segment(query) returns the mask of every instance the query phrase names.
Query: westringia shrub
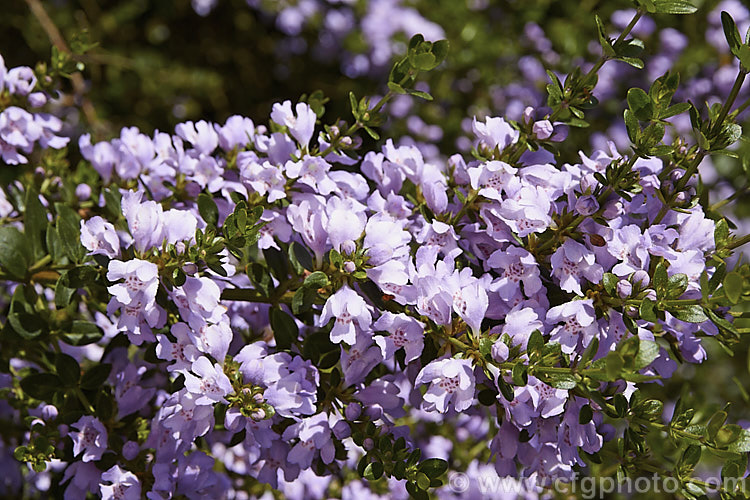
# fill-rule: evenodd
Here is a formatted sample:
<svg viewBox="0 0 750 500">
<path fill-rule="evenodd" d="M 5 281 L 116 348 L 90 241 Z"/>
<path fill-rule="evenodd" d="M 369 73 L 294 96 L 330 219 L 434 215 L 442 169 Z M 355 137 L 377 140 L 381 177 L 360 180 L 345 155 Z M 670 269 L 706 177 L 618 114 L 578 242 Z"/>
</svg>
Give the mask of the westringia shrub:
<svg viewBox="0 0 750 500">
<path fill-rule="evenodd" d="M 389 75 L 388 92 L 377 103 L 351 95 L 352 122 L 324 123 L 326 99 L 317 93 L 305 102 L 274 104 L 268 124 L 233 115 L 222 124 L 203 121 L 178 124 L 173 134 L 124 128 L 118 138 L 101 142 L 84 133 L 69 152 L 59 119 L 35 110 L 44 105 L 54 82 L 26 68 L 0 69 L 0 148 L 4 165 L 18 176 L 0 192 L 0 277 L 7 284 L 1 334 L 3 495 L 123 498 L 246 498 L 271 493 L 294 498 L 477 494 L 478 484 L 445 483 L 452 474 L 518 478 L 517 491 L 526 496 L 564 494 L 578 474 L 608 469 L 620 478 L 654 473 L 675 479 L 683 496 L 699 497 L 707 486 L 693 472 L 704 450 L 726 479 L 745 477 L 750 431 L 728 422 L 727 408 L 710 414 L 667 393 L 662 400 L 644 395 L 644 388 L 668 379 L 681 363 L 700 363 L 707 357 L 703 342 L 717 342 L 730 351 L 743 333 L 735 326 L 736 307 L 746 296 L 747 264 L 729 270 L 725 260 L 749 238 L 731 235 L 725 218 L 708 218 L 698 168 L 706 156 L 723 153 L 741 137 L 734 105 L 750 65 L 750 51 L 727 14 L 722 19 L 731 51 L 739 60 L 738 76 L 727 100 L 707 110 L 673 100 L 680 78 L 668 72 L 647 89 L 629 89 L 624 119 L 631 147 L 580 152 L 580 163 L 558 162 L 553 151 L 566 138 L 562 123 L 583 124 L 601 66 L 610 59 L 629 59 L 638 44 L 628 34 L 643 13 L 685 14 L 694 10 L 686 1 L 640 1 L 634 18 L 616 40 L 602 35 L 603 57 L 588 73 L 575 69 L 563 82 L 550 72 L 548 115 L 527 107 L 518 121 L 494 117 L 472 120 L 473 154 L 427 162 L 419 148 L 397 138 L 380 138 L 384 105 L 398 93 L 431 99 L 414 85 L 420 72 L 436 69 L 448 54 L 448 43 L 415 36 Z M 663 143 L 668 119 L 688 112 L 696 140 Z M 731 483 L 721 494 L 741 498 L 741 483 Z M 379 143 L 371 151 L 362 146 L 361 130 Z"/>
</svg>

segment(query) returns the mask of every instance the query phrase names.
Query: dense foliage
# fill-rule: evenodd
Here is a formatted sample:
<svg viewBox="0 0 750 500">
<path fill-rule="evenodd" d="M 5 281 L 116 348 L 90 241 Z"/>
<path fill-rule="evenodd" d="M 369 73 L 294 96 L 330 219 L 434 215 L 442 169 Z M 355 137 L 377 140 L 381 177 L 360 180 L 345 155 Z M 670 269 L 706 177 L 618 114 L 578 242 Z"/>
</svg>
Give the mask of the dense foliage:
<svg viewBox="0 0 750 500">
<path fill-rule="evenodd" d="M 734 0 L 695 6 L 684 0 L 635 0 L 631 2 L 467 2 L 195 0 L 168 7 L 140 0 L 46 4 L 31 0 L 12 4 L 0 21 L 0 179 L 0 325 L 0 463 L 4 472 L 0 493 L 12 497 L 118 498 L 385 497 L 590 497 L 619 491 L 647 496 L 745 498 L 750 438 L 746 309 L 750 268 L 735 252 L 750 239 L 742 233 L 748 167 L 742 125 L 750 95 L 744 83 L 750 68 L 750 11 Z"/>
</svg>

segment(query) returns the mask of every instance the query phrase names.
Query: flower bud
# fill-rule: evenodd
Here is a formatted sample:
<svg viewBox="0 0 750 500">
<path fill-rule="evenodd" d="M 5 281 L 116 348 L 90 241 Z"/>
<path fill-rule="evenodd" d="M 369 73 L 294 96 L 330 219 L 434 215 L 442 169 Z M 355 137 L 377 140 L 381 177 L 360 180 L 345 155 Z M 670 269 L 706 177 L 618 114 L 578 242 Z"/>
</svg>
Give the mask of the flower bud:
<svg viewBox="0 0 750 500">
<path fill-rule="evenodd" d="M 373 420 L 380 419 L 383 415 L 383 410 L 380 405 L 374 404 L 376 405 L 367 406 L 364 410 L 364 415 Z"/>
<path fill-rule="evenodd" d="M 363 443 L 363 447 L 366 451 L 370 451 L 374 448 L 375 444 L 373 439 L 368 437 L 364 439 Z"/>
<path fill-rule="evenodd" d="M 509 353 L 509 349 L 507 345 L 502 341 L 498 340 L 492 346 L 491 351 L 492 359 L 500 363 L 504 362 L 508 359 Z"/>
<path fill-rule="evenodd" d="M 40 107 L 45 105 L 47 101 L 46 95 L 42 92 L 33 92 L 28 97 L 28 101 L 31 107 Z"/>
<path fill-rule="evenodd" d="M 43 420 L 47 421 L 51 421 L 56 419 L 58 415 L 58 409 L 53 405 L 45 405 L 42 410 L 42 416 Z"/>
<path fill-rule="evenodd" d="M 549 120 L 543 120 L 535 122 L 532 129 L 534 134 L 537 139 L 541 140 L 545 140 L 551 137 L 554 131 L 554 128 L 552 124 Z"/>
<path fill-rule="evenodd" d="M 90 186 L 86 184 L 79 184 L 75 190 L 76 197 L 80 200 L 86 200 L 90 198 L 92 191 Z"/>
<path fill-rule="evenodd" d="M 351 435 L 351 429 L 348 423 L 343 420 L 339 420 L 334 426 L 332 430 L 335 437 L 340 440 L 347 438 Z"/>
<path fill-rule="evenodd" d="M 581 197 L 576 201 L 575 208 L 580 215 L 587 216 L 591 215 L 595 213 L 599 210 L 599 204 L 595 196 L 591 195 L 586 195 Z"/>
<path fill-rule="evenodd" d="M 345 240 L 341 245 L 341 250 L 343 254 L 347 254 L 348 255 L 353 253 L 356 249 L 356 245 L 354 241 L 350 240 Z"/>
<path fill-rule="evenodd" d="M 630 296 L 632 292 L 632 284 L 628 281 L 624 280 L 620 280 L 617 284 L 616 288 L 618 296 L 623 299 L 624 299 Z"/>
<path fill-rule="evenodd" d="M 140 451 L 140 447 L 137 442 L 131 441 L 127 441 L 123 446 L 122 451 L 123 457 L 127 460 L 131 460 L 135 459 Z"/>
<path fill-rule="evenodd" d="M 631 279 L 632 283 L 637 285 L 641 288 L 647 287 L 650 283 L 650 279 L 649 275 L 646 271 L 642 270 L 637 270 L 632 274 Z"/>
<path fill-rule="evenodd" d="M 533 119 L 534 108 L 530 106 L 529 106 L 527 107 L 526 107 L 523 113 L 523 121 L 527 123 L 532 121 Z"/>
<path fill-rule="evenodd" d="M 623 206 L 620 201 L 611 201 L 606 204 L 602 216 L 606 219 L 612 219 L 617 217 L 621 214 Z"/>
<path fill-rule="evenodd" d="M 182 268 L 183 271 L 186 275 L 191 276 L 195 275 L 198 271 L 199 270 L 197 265 L 193 263 L 186 263 Z"/>
<path fill-rule="evenodd" d="M 348 273 L 352 273 L 356 271 L 356 265 L 351 261 L 346 261 L 343 266 L 345 271 Z"/>
<path fill-rule="evenodd" d="M 344 411 L 345 418 L 348 420 L 353 421 L 357 419 L 361 414 L 362 409 L 361 404 L 354 402 L 348 404 Z"/>
</svg>

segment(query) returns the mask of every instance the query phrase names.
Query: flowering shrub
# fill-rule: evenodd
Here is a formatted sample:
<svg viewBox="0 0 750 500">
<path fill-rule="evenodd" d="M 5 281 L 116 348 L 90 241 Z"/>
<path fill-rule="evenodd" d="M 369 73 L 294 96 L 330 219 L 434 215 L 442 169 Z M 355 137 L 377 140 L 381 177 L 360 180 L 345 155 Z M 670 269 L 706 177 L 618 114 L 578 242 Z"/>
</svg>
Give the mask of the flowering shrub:
<svg viewBox="0 0 750 500">
<path fill-rule="evenodd" d="M 463 493 L 450 474 L 517 478 L 517 493 L 530 497 L 551 495 L 583 473 L 637 477 L 647 471 L 676 479 L 683 497 L 699 497 L 709 486 L 694 472 L 703 455 L 717 458 L 723 478 L 744 478 L 750 449 L 750 431 L 729 421 L 728 407 L 715 412 L 649 389 L 665 383 L 680 365 L 705 361 L 709 342 L 733 351 L 745 331 L 738 326 L 750 265 L 728 263 L 735 250 L 750 239 L 730 233 L 729 223 L 708 205 L 698 169 L 706 157 L 723 154 L 742 136 L 736 103 L 750 66 L 750 50 L 729 14 L 722 14 L 723 29 L 739 70 L 726 100 L 707 109 L 676 99 L 680 77 L 667 71 L 647 89 L 628 89 L 623 123 L 631 146 L 590 150 L 586 141 L 575 164 L 558 159 L 569 126 L 585 126 L 599 72 L 611 59 L 634 64 L 643 45 L 629 35 L 644 14 L 689 14 L 696 9 L 683 0 L 643 0 L 617 38 L 609 38 L 599 20 L 602 58 L 586 72 L 577 67 L 564 79 L 549 71 L 547 113 L 529 106 L 515 119 L 493 116 L 471 119 L 471 153 L 428 158 L 417 145 L 381 135 L 389 103 L 399 96 L 431 100 L 417 78 L 439 66 L 449 54 L 449 42 L 414 35 L 388 75 L 387 93 L 378 100 L 349 93 L 352 120 L 329 120 L 323 93 L 274 104 L 266 124 L 235 114 L 221 123 L 186 121 L 170 133 L 127 127 L 111 140 L 97 140 L 87 131 L 69 149 L 60 118 L 37 111 L 54 95 L 55 80 L 75 70 L 75 57 L 57 51 L 50 71 L 0 67 L 0 148 L 5 169 L 17 169 L 17 178 L 0 190 L 0 275 L 5 285 L 1 359 L 3 394 L 0 452 L 7 475 L 0 489 L 6 495 L 123 498 L 250 498 L 272 492 L 296 499 L 372 495 L 423 498 Z M 682 115 L 689 116 L 694 141 L 666 135 L 667 125 Z M 742 498 L 742 483 L 722 487 L 723 496 Z M 209 10 L 211 2 L 194 2 L 196 8 Z"/>
</svg>

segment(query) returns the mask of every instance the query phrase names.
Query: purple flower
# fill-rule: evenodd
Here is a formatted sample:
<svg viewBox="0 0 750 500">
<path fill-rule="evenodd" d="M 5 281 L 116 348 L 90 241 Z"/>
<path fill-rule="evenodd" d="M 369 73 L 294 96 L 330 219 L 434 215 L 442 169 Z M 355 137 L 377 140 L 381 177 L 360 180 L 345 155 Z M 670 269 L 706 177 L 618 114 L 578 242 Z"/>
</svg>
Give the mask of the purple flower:
<svg viewBox="0 0 750 500">
<path fill-rule="evenodd" d="M 344 382 L 345 386 L 361 383 L 374 367 L 383 360 L 383 355 L 380 348 L 374 343 L 372 338 L 368 336 L 360 335 L 356 343 L 346 350 L 341 345 L 341 355 L 340 360 L 341 366 L 344 376 Z"/>
<path fill-rule="evenodd" d="M 521 307 L 520 305 L 515 307 L 505 315 L 505 323 L 502 328 L 502 333 L 508 335 L 511 339 L 511 345 L 518 345 L 525 351 L 529 337 L 534 330 L 540 330 L 543 334 L 544 330 L 544 325 L 534 310 L 528 307 Z M 495 342 L 498 344 L 502 342 Z"/>
<path fill-rule="evenodd" d="M 596 197 L 592 195 L 585 195 L 577 198 L 575 205 L 575 209 L 580 215 L 585 216 L 589 216 L 595 213 L 600 209 L 598 201 Z"/>
<path fill-rule="evenodd" d="M 150 262 L 138 259 L 134 259 L 126 262 L 115 260 L 109 262 L 107 278 L 110 282 L 118 282 L 121 278 L 123 281 L 108 287 L 109 293 L 123 305 L 132 305 L 138 303 L 147 308 L 153 305 L 159 284 L 158 273 L 158 266 Z"/>
<path fill-rule="evenodd" d="M 84 463 L 99 460 L 109 447 L 107 443 L 108 437 L 107 430 L 101 422 L 96 418 L 91 416 L 82 416 L 76 423 L 72 424 L 72 428 L 77 429 L 78 432 L 68 432 L 73 441 L 73 453 L 75 457 L 84 452 L 81 459 Z"/>
<path fill-rule="evenodd" d="M 37 82 L 36 77 L 32 68 L 25 66 L 21 66 L 10 69 L 4 77 L 5 84 L 10 94 L 15 94 L 25 96 L 32 92 Z"/>
<path fill-rule="evenodd" d="M 407 363 L 418 358 L 422 352 L 424 344 L 424 325 L 415 319 L 402 313 L 396 314 L 385 311 L 375 323 L 372 329 L 389 332 L 389 336 L 375 336 L 374 339 L 380 348 L 385 359 L 391 359 L 396 350 L 403 347 L 405 352 L 405 360 Z"/>
<path fill-rule="evenodd" d="M 303 469 L 309 468 L 318 450 L 322 461 L 326 464 L 332 463 L 335 457 L 335 449 L 327 416 L 325 413 L 320 413 L 287 427 L 282 436 L 283 439 L 290 440 L 296 437 L 300 440 L 290 450 L 287 458 L 290 463 L 298 465 Z"/>
<path fill-rule="evenodd" d="M 269 204 L 286 197 L 286 179 L 283 175 L 281 168 L 266 161 L 261 164 L 255 161 L 244 162 L 242 155 L 245 153 L 240 153 L 237 160 L 240 170 L 240 175 L 243 182 L 251 188 L 255 192 L 263 196 L 267 196 Z"/>
<path fill-rule="evenodd" d="M 307 146 L 314 133 L 315 124 L 317 117 L 314 111 L 306 103 L 300 102 L 295 105 L 296 117 L 292 109 L 292 102 L 288 100 L 280 104 L 275 102 L 271 115 L 271 119 L 279 125 L 286 126 L 291 134 L 303 148 Z"/>
<path fill-rule="evenodd" d="M 582 244 L 572 239 L 568 238 L 555 252 L 551 257 L 551 263 L 554 276 L 558 278 L 560 282 L 560 287 L 567 292 L 573 292 L 579 295 L 583 295 L 581 288 L 581 276 L 593 283 L 599 283 L 603 275 L 603 270 L 602 266 L 596 263 L 596 258 L 595 254 Z"/>
<path fill-rule="evenodd" d="M 510 179 L 517 173 L 517 169 L 504 162 L 498 161 L 490 161 L 468 169 L 472 189 L 477 190 L 479 195 L 498 201 L 502 200 L 501 193 L 505 186 L 509 184 Z"/>
<path fill-rule="evenodd" d="M 134 246 L 140 253 L 155 246 L 161 246 L 165 237 L 163 214 L 163 210 L 161 205 L 151 200 L 141 201 L 143 195 L 143 191 L 127 191 L 122 198 L 122 210 L 133 238 Z"/>
<path fill-rule="evenodd" d="M 142 386 L 142 377 L 148 369 L 144 366 L 139 367 L 132 363 L 128 363 L 127 367 L 123 370 L 118 371 L 114 376 L 115 394 L 115 398 L 117 402 L 118 414 L 118 419 L 138 411 L 149 403 L 156 390 L 155 388 L 147 388 Z"/>
<path fill-rule="evenodd" d="M 427 383 L 431 384 L 424 396 L 423 408 L 428 411 L 436 410 L 442 413 L 447 411 L 451 402 L 456 411 L 463 411 L 470 407 L 474 400 L 475 379 L 471 360 L 448 358 L 446 359 L 432 361 L 420 371 L 414 383 L 415 387 Z"/>
<path fill-rule="evenodd" d="M 593 302 L 590 298 L 583 300 L 575 300 L 552 308 L 548 311 L 546 319 L 548 324 L 553 325 L 563 323 L 562 325 L 555 326 L 551 332 L 550 340 L 560 343 L 563 352 L 570 354 L 577 350 L 585 349 L 593 338 L 598 334 L 598 326 L 595 320 Z"/>
<path fill-rule="evenodd" d="M 540 140 L 545 140 L 551 137 L 554 131 L 554 128 L 552 124 L 549 120 L 542 120 L 536 122 L 533 124 L 532 131 L 535 137 Z"/>
<path fill-rule="evenodd" d="M 328 175 L 331 166 L 325 159 L 318 157 L 305 156 L 302 160 L 294 162 L 292 161 L 287 161 L 284 168 L 284 172 L 287 177 L 296 181 L 311 188 L 318 194 L 327 195 L 336 190 L 336 184 Z"/>
<path fill-rule="evenodd" d="M 497 148 L 501 151 L 506 147 L 518 141 L 519 132 L 506 122 L 503 118 L 497 117 L 487 117 L 484 123 L 477 121 L 475 117 L 471 126 L 476 137 L 490 149 L 493 150 Z"/>
<path fill-rule="evenodd" d="M 334 343 L 344 342 L 350 345 L 355 345 L 357 329 L 362 332 L 369 330 L 372 320 L 370 308 L 365 302 L 363 298 L 346 284 L 326 301 L 321 315 L 318 321 L 319 326 L 325 326 L 331 318 L 335 318 L 334 325 L 330 333 L 330 340 Z"/>
<path fill-rule="evenodd" d="M 117 464 L 105 472 L 101 475 L 100 492 L 103 500 L 141 500 L 141 484 L 136 475 L 131 472 L 123 470 Z M 105 484 L 107 482 L 112 484 Z"/>
<path fill-rule="evenodd" d="M 542 287 L 537 261 L 529 252 L 522 248 L 512 245 L 503 250 L 497 250 L 487 259 L 487 264 L 493 269 L 501 271 L 499 280 L 495 281 L 494 288 L 503 300 L 508 300 L 515 296 L 520 288 L 520 284 L 523 283 L 523 291 L 526 296 L 530 297 L 537 293 Z"/>
<path fill-rule="evenodd" d="M 70 481 L 65 490 L 64 500 L 73 500 L 81 498 L 85 498 L 87 493 L 95 494 L 99 489 L 99 485 L 102 473 L 93 462 L 74 461 L 67 466 L 61 484 Z"/>
<path fill-rule="evenodd" d="M 227 403 L 225 397 L 234 391 L 233 390 L 230 380 L 223 372 L 222 367 L 217 363 L 213 365 L 207 357 L 203 356 L 193 362 L 191 369 L 192 373 L 189 372 L 185 373 L 185 388 L 192 394 L 196 395 L 195 403 L 199 405 L 211 405 L 217 402 Z"/>
<path fill-rule="evenodd" d="M 343 199 L 336 197 L 330 197 L 326 206 L 326 211 L 328 218 L 325 228 L 328 235 L 330 244 L 338 251 L 343 251 L 341 245 L 349 242 L 349 247 L 360 238 L 365 228 L 367 217 L 364 211 L 365 207 L 356 201 L 349 199 Z"/>
<path fill-rule="evenodd" d="M 607 251 L 621 262 L 613 267 L 612 272 L 618 276 L 626 276 L 633 272 L 638 270 L 647 269 L 649 261 L 649 254 L 648 250 L 651 245 L 651 241 L 647 234 L 644 235 L 641 230 L 637 225 L 629 225 L 614 230 L 612 239 L 607 242 Z"/>
<path fill-rule="evenodd" d="M 101 254 L 113 259 L 119 254 L 120 246 L 120 241 L 113 225 L 103 219 L 99 216 L 95 216 L 85 221 L 81 220 L 81 242 L 85 248 L 87 248 L 92 255 Z"/>
<path fill-rule="evenodd" d="M 219 143 L 219 137 L 213 125 L 203 120 L 202 120 L 196 123 L 190 121 L 178 124 L 175 128 L 176 134 L 187 142 L 191 143 L 200 154 L 209 155 L 215 150 Z"/>
</svg>

